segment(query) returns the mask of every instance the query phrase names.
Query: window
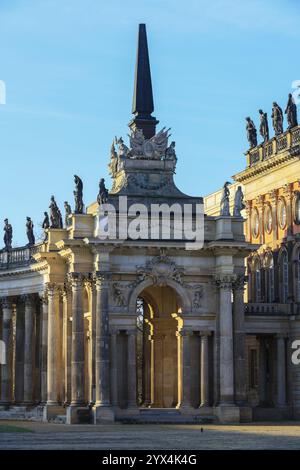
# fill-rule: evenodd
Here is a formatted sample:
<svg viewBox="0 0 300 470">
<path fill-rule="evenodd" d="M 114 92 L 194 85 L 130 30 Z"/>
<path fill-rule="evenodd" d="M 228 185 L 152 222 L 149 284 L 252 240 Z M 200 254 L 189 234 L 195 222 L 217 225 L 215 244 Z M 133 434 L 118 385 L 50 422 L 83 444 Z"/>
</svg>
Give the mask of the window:
<svg viewBox="0 0 300 470">
<path fill-rule="evenodd" d="M 261 276 L 260 261 L 258 257 L 255 261 L 254 266 L 254 299 L 257 303 L 261 302 Z"/>
<path fill-rule="evenodd" d="M 297 193 L 295 197 L 294 204 L 294 223 L 299 225 L 300 223 L 300 193 Z"/>
<path fill-rule="evenodd" d="M 274 290 L 274 266 L 273 255 L 271 254 L 267 256 L 266 267 L 266 296 L 267 302 L 273 302 L 275 297 Z"/>
<path fill-rule="evenodd" d="M 254 238 L 257 238 L 259 234 L 259 214 L 257 209 L 255 208 L 252 215 L 252 234 Z"/>
<path fill-rule="evenodd" d="M 272 209 L 270 205 L 267 205 L 265 211 L 265 230 L 269 235 L 272 231 L 273 222 Z"/>
<path fill-rule="evenodd" d="M 287 302 L 288 298 L 288 257 L 286 252 L 285 251 L 282 255 L 281 268 L 282 288 L 282 302 L 285 303 Z"/>
<path fill-rule="evenodd" d="M 249 354 L 249 385 L 250 389 L 254 389 L 258 387 L 258 363 L 257 359 L 258 355 L 257 354 L 257 349 L 250 349 Z"/>
<path fill-rule="evenodd" d="M 283 229 L 286 227 L 287 221 L 287 210 L 285 201 L 283 198 L 279 200 L 278 205 L 278 219 L 280 228 Z"/>
</svg>

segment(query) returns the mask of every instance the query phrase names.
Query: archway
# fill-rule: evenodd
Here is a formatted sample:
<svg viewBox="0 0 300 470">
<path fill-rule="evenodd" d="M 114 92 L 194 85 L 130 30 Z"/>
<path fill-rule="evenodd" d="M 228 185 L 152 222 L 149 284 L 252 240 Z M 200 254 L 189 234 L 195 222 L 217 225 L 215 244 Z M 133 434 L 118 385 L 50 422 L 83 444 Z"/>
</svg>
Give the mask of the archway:
<svg viewBox="0 0 300 470">
<path fill-rule="evenodd" d="M 178 388 L 179 384 L 178 369 L 178 340 L 177 333 L 182 327 L 180 299 L 174 289 L 168 285 L 160 286 L 147 286 L 139 295 L 137 302 L 137 384 L 138 405 L 142 406 L 160 408 L 167 408 L 176 407 L 178 400 Z"/>
</svg>

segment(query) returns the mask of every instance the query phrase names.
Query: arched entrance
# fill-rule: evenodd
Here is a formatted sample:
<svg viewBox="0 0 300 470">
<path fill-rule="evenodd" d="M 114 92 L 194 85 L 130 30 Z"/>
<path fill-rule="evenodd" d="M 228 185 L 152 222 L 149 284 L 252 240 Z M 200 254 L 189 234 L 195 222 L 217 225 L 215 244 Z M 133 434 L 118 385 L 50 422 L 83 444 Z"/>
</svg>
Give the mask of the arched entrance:
<svg viewBox="0 0 300 470">
<path fill-rule="evenodd" d="M 175 407 L 178 403 L 178 389 L 179 385 L 178 368 L 178 347 L 179 343 L 177 333 L 181 329 L 182 321 L 180 316 L 181 310 L 180 300 L 177 294 L 173 288 L 167 285 L 161 286 L 147 286 L 139 295 L 137 302 L 137 384 L 138 405 L 142 406 L 157 408 L 168 408 Z"/>
</svg>

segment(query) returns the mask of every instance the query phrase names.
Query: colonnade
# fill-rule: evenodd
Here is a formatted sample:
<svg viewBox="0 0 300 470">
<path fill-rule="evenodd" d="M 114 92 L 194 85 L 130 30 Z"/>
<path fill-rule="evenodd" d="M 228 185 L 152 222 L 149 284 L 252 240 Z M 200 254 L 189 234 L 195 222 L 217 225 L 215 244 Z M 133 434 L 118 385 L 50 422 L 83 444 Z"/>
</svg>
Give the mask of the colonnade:
<svg viewBox="0 0 300 470">
<path fill-rule="evenodd" d="M 6 349 L 6 362 L 1 368 L 1 406 L 17 405 L 32 406 L 40 404 L 48 407 L 65 406 L 75 409 L 89 405 L 94 407 L 96 417 L 109 413 L 110 407 L 132 409 L 137 408 L 137 359 L 136 338 L 137 330 L 134 318 L 128 327 L 109 322 L 109 302 L 111 274 L 107 272 L 99 272 L 89 279 L 78 273 L 71 273 L 65 285 L 47 284 L 44 292 L 1 299 L 1 337 Z M 199 407 L 206 407 L 218 404 L 223 405 L 246 404 L 246 381 L 245 336 L 243 298 L 244 282 L 238 282 L 235 276 L 219 276 L 216 280 L 220 312 L 216 319 L 216 327 L 212 329 L 186 326 L 184 321 L 176 333 L 177 353 L 176 363 L 178 384 L 175 406 L 182 409 L 192 407 L 191 400 L 191 336 L 196 334 L 200 338 L 199 357 Z M 287 401 L 286 390 L 286 338 L 279 334 L 276 338 L 276 406 L 285 406 Z M 148 357 L 149 361 L 143 372 L 144 387 L 143 406 L 156 407 L 155 375 L 153 338 L 150 334 L 147 339 Z M 267 361 L 268 338 L 261 336 L 260 340 L 260 394 L 261 404 L 268 402 Z M 90 291 L 88 306 L 84 305 L 85 289 Z M 118 345 L 121 340 L 126 345 L 118 357 Z M 87 328 L 85 316 L 91 317 Z M 127 375 L 120 383 L 120 374 Z M 119 399 L 123 392 L 123 400 Z"/>
</svg>

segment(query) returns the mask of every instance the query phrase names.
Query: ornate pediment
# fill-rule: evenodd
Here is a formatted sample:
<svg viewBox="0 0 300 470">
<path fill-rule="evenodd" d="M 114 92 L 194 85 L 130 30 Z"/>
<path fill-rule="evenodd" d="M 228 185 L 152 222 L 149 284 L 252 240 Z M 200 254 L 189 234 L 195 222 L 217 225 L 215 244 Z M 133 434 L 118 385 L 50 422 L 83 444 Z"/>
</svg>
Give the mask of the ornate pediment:
<svg viewBox="0 0 300 470">
<path fill-rule="evenodd" d="M 143 279 L 152 278 L 153 284 L 160 285 L 164 285 L 166 281 L 171 279 L 174 280 L 180 284 L 183 284 L 182 275 L 183 277 L 183 269 L 178 267 L 178 265 L 169 257 L 165 254 L 164 250 L 161 250 L 160 254 L 148 261 L 145 266 L 137 266 L 137 274 L 140 283 Z"/>
</svg>

